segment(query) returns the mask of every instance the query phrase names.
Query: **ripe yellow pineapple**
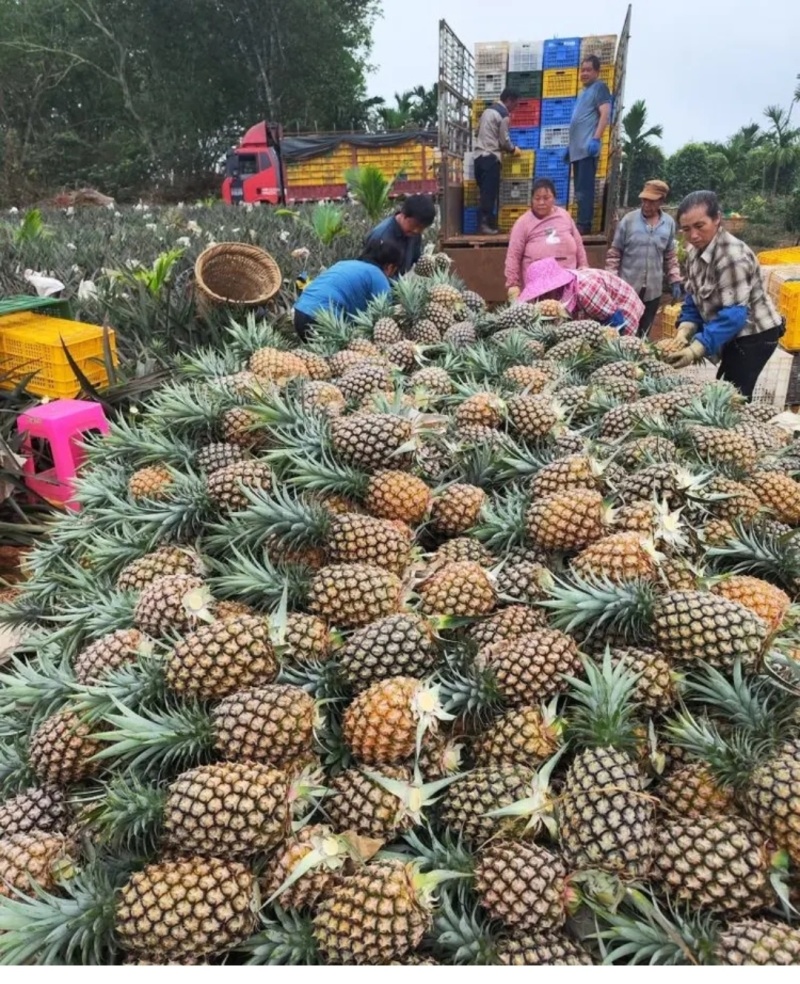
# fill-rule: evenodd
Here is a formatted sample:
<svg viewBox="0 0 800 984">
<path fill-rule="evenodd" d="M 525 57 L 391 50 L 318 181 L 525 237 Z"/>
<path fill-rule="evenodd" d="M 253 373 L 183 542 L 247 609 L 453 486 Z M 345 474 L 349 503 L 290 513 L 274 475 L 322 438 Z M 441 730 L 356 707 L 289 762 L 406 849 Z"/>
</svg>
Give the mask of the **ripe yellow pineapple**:
<svg viewBox="0 0 800 984">
<path fill-rule="evenodd" d="M 135 471 L 131 476 L 128 483 L 128 489 L 132 498 L 137 501 L 145 499 L 162 500 L 167 497 L 174 482 L 173 475 L 166 466 L 157 465 L 142 468 Z"/>
<path fill-rule="evenodd" d="M 181 574 L 200 575 L 204 573 L 204 567 L 201 557 L 193 550 L 185 547 L 163 546 L 126 565 L 117 577 L 115 588 L 121 591 L 129 590 L 140 591 L 159 577 Z"/>
<path fill-rule="evenodd" d="M 16 833 L 0 838 L 0 897 L 16 898 L 18 893 L 34 896 L 37 887 L 46 891 L 54 889 L 59 875 L 69 874 L 73 865 L 67 856 L 71 845 L 61 833 L 34 830 L 28 833 Z"/>
<path fill-rule="evenodd" d="M 483 490 L 475 486 L 458 483 L 447 487 L 434 497 L 431 507 L 430 525 L 434 532 L 447 536 L 456 536 L 467 531 L 477 523 L 487 496 Z"/>
<path fill-rule="evenodd" d="M 309 605 L 311 613 L 325 620 L 344 628 L 352 628 L 366 625 L 379 618 L 397 612 L 401 605 L 402 584 L 398 577 L 384 568 L 366 564 L 338 564 L 322 568 L 314 577 L 310 588 Z"/>
<path fill-rule="evenodd" d="M 273 684 L 268 686 L 240 691 L 225 698 L 214 707 L 211 717 L 213 726 L 215 748 L 225 760 L 232 762 L 264 762 L 277 767 L 288 766 L 308 755 L 313 743 L 314 728 L 317 721 L 317 710 L 314 698 L 298 687 L 280 684 Z"/>
<path fill-rule="evenodd" d="M 496 394 L 488 392 L 474 394 L 457 406 L 454 415 L 456 426 L 465 426 L 476 425 L 497 428 L 502 423 L 504 405 L 502 400 Z"/>
<path fill-rule="evenodd" d="M 571 561 L 571 568 L 581 576 L 605 578 L 617 583 L 636 578 L 648 579 L 655 576 L 662 556 L 658 553 L 652 540 L 637 533 L 629 532 L 610 533 L 585 548 Z"/>
<path fill-rule="evenodd" d="M 794 526 L 800 525 L 800 482 L 785 474 L 778 472 L 757 472 L 746 483 L 766 508 L 772 511 L 779 520 Z"/>
<path fill-rule="evenodd" d="M 246 509 L 250 503 L 242 489 L 270 491 L 272 484 L 272 471 L 266 463 L 256 460 L 245 460 L 230 464 L 209 474 L 206 480 L 206 488 L 209 498 L 224 512 Z"/>
<path fill-rule="evenodd" d="M 522 929 L 545 931 L 558 929 L 566 922 L 569 898 L 566 866 L 561 858 L 544 847 L 507 840 L 498 840 L 488 845 L 480 854 L 475 869 L 475 889 L 481 905 L 491 917 L 500 920 L 507 926 Z"/>
<path fill-rule="evenodd" d="M 751 610 L 765 622 L 769 629 L 770 633 L 779 628 L 791 604 L 791 600 L 787 594 L 779 588 L 759 578 L 745 575 L 734 575 L 720 580 L 713 588 L 714 593 Z"/>
<path fill-rule="evenodd" d="M 410 525 L 415 525 L 421 522 L 429 508 L 431 493 L 429 488 L 423 480 L 406 472 L 394 470 L 385 470 L 377 473 L 370 479 L 364 499 L 364 506 L 369 513 L 378 518 L 401 521 Z"/>
<path fill-rule="evenodd" d="M 73 671 L 78 682 L 82 684 L 97 683 L 104 675 L 125 664 L 135 661 L 139 655 L 148 649 L 148 641 L 144 635 L 136 629 L 121 629 L 102 637 L 83 649 L 75 658 L 73 665 Z"/>
<path fill-rule="evenodd" d="M 194 627 L 199 619 L 211 618 L 208 608 L 211 598 L 204 581 L 195 575 L 179 574 L 159 578 L 145 587 L 139 595 L 134 614 L 134 620 L 138 629 L 155 638 L 174 632 L 182 632 Z"/>
<path fill-rule="evenodd" d="M 281 385 L 295 378 L 309 377 L 309 372 L 303 360 L 291 352 L 268 347 L 257 350 L 251 357 L 248 366 L 260 381 L 269 381 Z"/>
<path fill-rule="evenodd" d="M 525 518 L 528 537 L 532 543 L 544 550 L 572 551 L 581 549 L 604 536 L 613 519 L 613 510 L 604 503 L 602 494 L 597 491 L 576 488 L 566 492 L 532 501 Z"/>
<path fill-rule="evenodd" d="M 433 615 L 469 616 L 473 617 L 488 614 L 496 607 L 496 591 L 490 575 L 478 563 L 467 561 L 454 561 L 436 568 L 418 587 L 418 592 L 422 600 L 422 612 Z"/>
<path fill-rule="evenodd" d="M 64 786 L 72 785 L 99 771 L 100 764 L 92 758 L 102 747 L 92 735 L 92 728 L 71 711 L 61 711 L 47 718 L 32 734 L 28 750 L 30 764 L 38 779 L 43 782 Z"/>
</svg>

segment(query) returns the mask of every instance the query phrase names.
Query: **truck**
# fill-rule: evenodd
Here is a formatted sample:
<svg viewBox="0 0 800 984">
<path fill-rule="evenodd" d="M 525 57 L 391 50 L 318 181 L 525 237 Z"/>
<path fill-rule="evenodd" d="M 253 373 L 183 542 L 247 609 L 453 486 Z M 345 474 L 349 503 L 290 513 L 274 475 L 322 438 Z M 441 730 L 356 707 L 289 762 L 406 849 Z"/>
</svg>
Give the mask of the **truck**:
<svg viewBox="0 0 800 984">
<path fill-rule="evenodd" d="M 621 123 L 631 16 L 630 5 L 620 34 L 553 40 L 544 42 L 490 43 L 476 45 L 476 55 L 484 59 L 479 71 L 475 57 L 443 19 L 439 23 L 439 145 L 441 156 L 441 215 L 439 249 L 451 258 L 455 270 L 468 286 L 492 303 L 502 303 L 506 296 L 504 270 L 509 234 L 482 236 L 464 225 L 477 190 L 470 178 L 474 131 L 483 107 L 498 97 L 505 84 L 519 81 L 526 86 L 528 118 L 521 121 L 530 142 L 523 161 L 507 162 L 512 168 L 529 168 L 508 181 L 516 192 L 515 207 L 506 206 L 510 220 L 528 208 L 530 183 L 540 173 L 533 161 L 538 156 L 541 164 L 563 161 L 563 148 L 568 129 L 568 115 L 557 117 L 556 112 L 568 114 L 578 88 L 577 66 L 587 53 L 603 52 L 601 77 L 610 82 L 613 99 L 611 121 L 601 156 L 602 173 L 592 234 L 584 237 L 589 264 L 602 268 L 615 228 L 620 192 L 621 147 Z M 562 204 L 574 211 L 568 170 L 556 182 L 564 187 Z M 539 138 L 544 139 L 542 126 L 547 111 L 560 126 L 548 127 L 548 143 L 540 149 Z M 558 69 L 560 52 L 566 67 Z"/>
<path fill-rule="evenodd" d="M 238 145 L 228 153 L 222 189 L 223 200 L 229 204 L 260 203 L 273 205 L 344 199 L 348 193 L 344 174 L 350 168 L 372 164 L 380 168 L 389 179 L 394 179 L 391 196 L 400 197 L 418 193 L 437 194 L 439 184 L 439 163 L 438 134 L 436 130 L 403 130 L 384 133 L 308 133 L 286 137 L 280 124 L 263 121 L 249 128 Z"/>
</svg>

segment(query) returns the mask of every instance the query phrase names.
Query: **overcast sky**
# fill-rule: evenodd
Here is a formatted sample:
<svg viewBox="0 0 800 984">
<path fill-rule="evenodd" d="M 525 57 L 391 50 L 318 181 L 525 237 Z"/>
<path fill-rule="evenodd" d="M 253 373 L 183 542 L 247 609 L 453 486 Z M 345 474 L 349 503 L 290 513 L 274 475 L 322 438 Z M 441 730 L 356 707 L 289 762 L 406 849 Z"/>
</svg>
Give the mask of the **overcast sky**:
<svg viewBox="0 0 800 984">
<path fill-rule="evenodd" d="M 750 121 L 763 122 L 762 109 L 773 102 L 788 106 L 800 71 L 800 3 L 796 0 L 770 0 L 760 3 L 737 0 L 639 0 L 634 3 L 625 96 L 627 106 L 640 97 L 646 100 L 650 122 L 664 125 L 663 149 L 668 153 L 690 140 L 722 140 Z M 394 94 L 419 84 L 431 85 L 438 75 L 438 21 L 443 17 L 470 51 L 478 41 L 513 41 L 620 33 L 628 3 L 617 0 L 566 0 L 552 3 L 519 0 L 384 0 L 384 16 L 375 26 L 372 62 L 378 67 L 369 80 L 369 95 L 380 95 L 393 103 Z M 800 107 L 796 108 L 796 123 L 800 126 Z"/>
</svg>

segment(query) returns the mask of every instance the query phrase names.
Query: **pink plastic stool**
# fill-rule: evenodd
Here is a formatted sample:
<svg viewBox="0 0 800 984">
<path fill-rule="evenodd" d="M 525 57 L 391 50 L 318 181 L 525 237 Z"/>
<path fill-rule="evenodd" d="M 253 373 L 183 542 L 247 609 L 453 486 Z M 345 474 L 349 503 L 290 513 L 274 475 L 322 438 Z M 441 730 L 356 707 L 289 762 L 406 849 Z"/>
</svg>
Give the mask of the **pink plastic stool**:
<svg viewBox="0 0 800 984">
<path fill-rule="evenodd" d="M 24 481 L 29 489 L 48 501 L 75 510 L 80 506 L 72 501 L 76 475 L 85 455 L 80 443 L 87 432 L 94 431 L 106 434 L 109 430 L 109 425 L 101 404 L 89 401 L 60 399 L 20 414 L 16 424 L 22 436 L 21 452 L 26 458 L 23 468 Z M 37 454 L 42 453 L 39 449 L 50 452 L 53 467 L 43 469 L 38 467 Z"/>
</svg>

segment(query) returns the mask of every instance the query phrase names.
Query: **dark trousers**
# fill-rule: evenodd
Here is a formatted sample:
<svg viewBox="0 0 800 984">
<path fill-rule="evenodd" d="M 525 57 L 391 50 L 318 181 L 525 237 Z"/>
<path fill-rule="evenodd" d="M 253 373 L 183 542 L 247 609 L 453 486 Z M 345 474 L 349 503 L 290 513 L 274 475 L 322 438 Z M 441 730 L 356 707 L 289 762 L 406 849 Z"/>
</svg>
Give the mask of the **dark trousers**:
<svg viewBox="0 0 800 984">
<path fill-rule="evenodd" d="M 497 229 L 497 220 L 501 175 L 501 161 L 492 154 L 479 156 L 475 161 L 475 177 L 479 190 L 479 223 Z"/>
<path fill-rule="evenodd" d="M 641 318 L 637 331 L 637 336 L 641 338 L 647 338 L 661 303 L 661 298 L 660 296 L 648 301 L 643 300 L 644 308 L 644 312 Z"/>
<path fill-rule="evenodd" d="M 296 309 L 294 310 L 294 328 L 301 341 L 307 342 L 314 323 L 314 318 Z"/>
<path fill-rule="evenodd" d="M 591 232 L 595 195 L 595 182 L 598 159 L 594 157 L 588 157 L 572 163 L 575 197 L 578 206 L 576 226 L 583 235 Z"/>
<path fill-rule="evenodd" d="M 758 379 L 765 365 L 776 349 L 784 328 L 780 326 L 758 334 L 734 338 L 724 346 L 718 368 L 717 379 L 728 381 L 738 388 L 747 399 L 751 399 Z"/>
</svg>

